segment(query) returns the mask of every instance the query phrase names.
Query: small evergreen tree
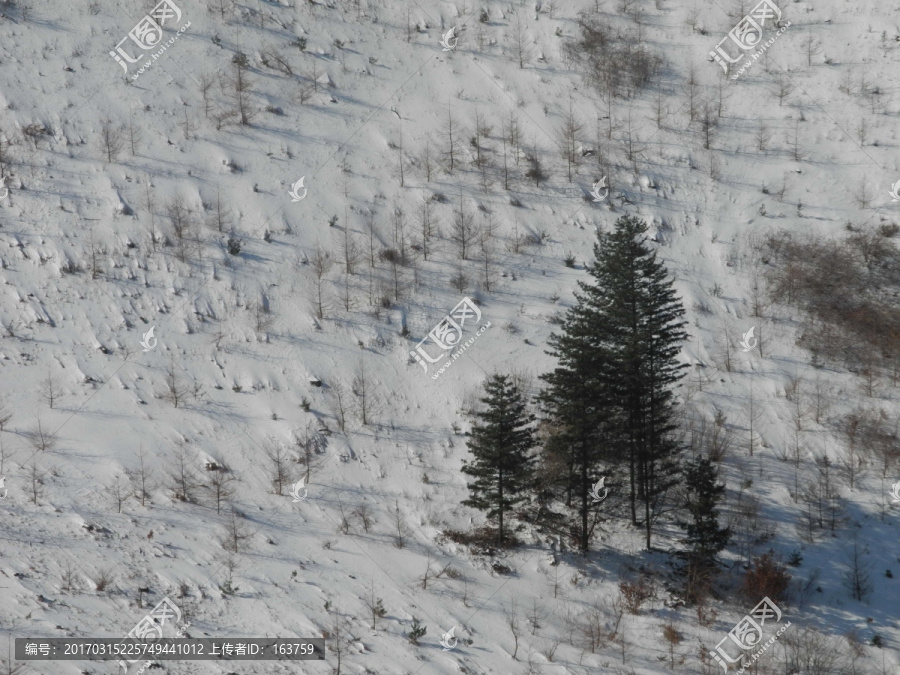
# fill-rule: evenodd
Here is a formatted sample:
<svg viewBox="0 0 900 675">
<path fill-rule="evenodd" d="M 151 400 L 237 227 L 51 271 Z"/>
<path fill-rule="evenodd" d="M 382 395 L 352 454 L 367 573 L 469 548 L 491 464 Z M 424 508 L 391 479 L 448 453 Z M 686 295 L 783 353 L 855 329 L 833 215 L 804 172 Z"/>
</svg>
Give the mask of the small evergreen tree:
<svg viewBox="0 0 900 675">
<path fill-rule="evenodd" d="M 706 567 L 711 567 L 718 553 L 727 546 L 731 533 L 729 528 L 719 526 L 718 515 L 718 505 L 724 497 L 725 485 L 717 482 L 718 470 L 708 458 L 698 457 L 687 462 L 684 468 L 684 479 L 686 487 L 686 497 L 684 506 L 690 517 L 690 521 L 679 521 L 679 526 L 687 532 L 685 540 L 692 561 Z"/>
<path fill-rule="evenodd" d="M 498 519 L 498 544 L 504 545 L 506 512 L 526 498 L 525 492 L 533 483 L 533 458 L 530 452 L 535 443 L 531 425 L 536 417 L 527 412 L 524 397 L 506 375 L 494 374 L 485 384 L 486 396 L 480 400 L 488 407 L 477 415 L 478 421 L 473 427 L 467 444 L 474 458 L 472 462 L 463 462 L 462 472 L 476 479 L 469 486 L 470 497 L 461 503 L 486 512 L 488 517 Z"/>
</svg>

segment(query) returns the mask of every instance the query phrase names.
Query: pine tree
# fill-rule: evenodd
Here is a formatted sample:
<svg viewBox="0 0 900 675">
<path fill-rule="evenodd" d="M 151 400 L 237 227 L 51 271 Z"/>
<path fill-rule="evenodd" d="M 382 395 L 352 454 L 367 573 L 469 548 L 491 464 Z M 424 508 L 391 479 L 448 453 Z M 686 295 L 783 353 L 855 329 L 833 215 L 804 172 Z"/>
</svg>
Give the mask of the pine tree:
<svg viewBox="0 0 900 675">
<path fill-rule="evenodd" d="M 570 460 L 568 489 L 582 495 L 581 516 L 582 549 L 586 550 L 589 532 L 586 493 L 592 477 L 602 459 L 628 465 L 630 509 L 633 524 L 644 526 L 648 550 L 651 546 L 652 525 L 662 512 L 667 491 L 676 483 L 679 448 L 675 440 L 673 387 L 681 377 L 684 366 L 676 360 L 684 337 L 684 310 L 664 266 L 647 243 L 645 224 L 632 216 L 623 216 L 616 221 L 613 233 L 599 234 L 593 249 L 595 260 L 587 269 L 594 281 L 579 283 L 576 306 L 569 310 L 560 335 L 550 336 L 551 354 L 558 358 L 561 364 L 554 372 L 541 377 L 551 386 L 541 397 L 557 432 L 549 448 L 562 445 Z M 642 507 L 642 520 L 638 520 L 638 504 Z"/>
<path fill-rule="evenodd" d="M 679 449 L 672 434 L 675 430 L 673 388 L 681 377 L 685 365 L 677 361 L 681 343 L 686 337 L 682 318 L 685 312 L 666 270 L 648 244 L 645 224 L 633 216 L 623 216 L 616 221 L 614 231 L 608 235 L 600 234 L 594 248 L 595 261 L 588 271 L 597 283 L 592 287 L 582 286 L 600 309 L 596 330 L 605 342 L 605 347 L 613 352 L 612 368 L 603 371 L 607 378 L 605 385 L 617 405 L 621 419 L 621 437 L 629 466 L 630 500 L 633 525 L 644 524 L 647 550 L 651 548 L 652 524 L 660 513 L 666 493 L 677 482 Z M 638 522 L 637 503 L 643 507 L 643 523 Z"/>
<path fill-rule="evenodd" d="M 576 506 L 578 513 L 578 547 L 587 552 L 596 520 L 591 518 L 591 512 L 597 513 L 591 497 L 591 489 L 597 478 L 601 464 L 608 458 L 609 444 L 605 412 L 611 409 L 611 402 L 603 403 L 604 392 L 598 374 L 609 361 L 609 353 L 597 349 L 597 342 L 594 336 L 593 319 L 596 308 L 590 306 L 588 299 L 576 292 L 577 304 L 568 311 L 560 334 L 552 334 L 549 339 L 551 349 L 547 353 L 558 358 L 559 364 L 552 372 L 540 376 L 549 386 L 538 396 L 548 423 L 549 434 L 544 447 L 543 458 L 547 475 L 555 472 L 551 469 L 555 464 L 562 475 L 560 482 L 564 490 L 566 506 Z"/>
<path fill-rule="evenodd" d="M 534 459 L 530 452 L 535 443 L 531 425 L 536 417 L 526 411 L 526 404 L 522 394 L 506 375 L 494 374 L 485 384 L 486 396 L 480 400 L 488 407 L 477 415 L 478 421 L 473 427 L 467 444 L 474 458 L 472 462 L 463 462 L 462 472 L 475 478 L 469 486 L 470 497 L 461 503 L 487 512 L 487 517 L 498 519 L 498 543 L 504 545 L 506 512 L 526 498 L 525 491 L 532 485 Z"/>
<path fill-rule="evenodd" d="M 708 458 L 698 457 L 687 462 L 684 468 L 684 480 L 686 488 L 686 497 L 684 506 L 690 517 L 690 521 L 679 521 L 679 526 L 686 531 L 685 542 L 688 546 L 692 562 L 707 567 L 711 567 L 718 553 L 727 546 L 730 538 L 730 528 L 719 527 L 718 505 L 724 497 L 725 485 L 717 482 L 718 470 Z"/>
</svg>

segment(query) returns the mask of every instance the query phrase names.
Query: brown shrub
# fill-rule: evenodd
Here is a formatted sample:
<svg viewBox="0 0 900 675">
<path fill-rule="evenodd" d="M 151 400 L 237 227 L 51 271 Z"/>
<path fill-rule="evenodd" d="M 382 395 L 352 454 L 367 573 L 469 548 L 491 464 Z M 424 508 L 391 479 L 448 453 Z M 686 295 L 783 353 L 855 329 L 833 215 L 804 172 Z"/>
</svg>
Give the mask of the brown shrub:
<svg viewBox="0 0 900 675">
<path fill-rule="evenodd" d="M 768 553 L 754 558 L 751 568 L 747 571 L 742 581 L 741 592 L 750 602 L 757 603 L 765 597 L 777 603 L 784 599 L 791 579 L 790 575 L 786 572 L 786 567 L 775 558 L 775 553 L 771 549 Z"/>
</svg>

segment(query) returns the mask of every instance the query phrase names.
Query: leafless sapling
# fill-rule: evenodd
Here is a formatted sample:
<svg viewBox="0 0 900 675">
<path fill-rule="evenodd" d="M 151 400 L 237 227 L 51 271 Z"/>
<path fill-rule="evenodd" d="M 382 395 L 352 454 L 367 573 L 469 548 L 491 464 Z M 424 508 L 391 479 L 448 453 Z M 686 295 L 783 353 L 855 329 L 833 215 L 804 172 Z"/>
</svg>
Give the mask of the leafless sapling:
<svg viewBox="0 0 900 675">
<path fill-rule="evenodd" d="M 174 354 L 171 354 L 164 373 L 165 391 L 163 395 L 164 400 L 170 403 L 176 408 L 184 404 L 188 397 L 190 392 L 189 387 L 185 384 L 181 366 L 175 360 Z"/>
<path fill-rule="evenodd" d="M 122 149 L 124 141 L 121 127 L 116 126 L 109 120 L 104 120 L 101 124 L 100 134 L 98 140 L 98 148 L 106 157 L 108 163 L 114 162 L 117 158 Z"/>
<path fill-rule="evenodd" d="M 27 474 L 27 478 L 30 484 L 31 500 L 36 506 L 44 493 L 44 481 L 46 477 L 46 473 L 36 458 L 32 457 L 26 465 Z"/>
<path fill-rule="evenodd" d="M 453 217 L 451 221 L 450 238 L 457 248 L 459 258 L 463 261 L 467 259 L 472 245 L 475 241 L 478 233 L 474 217 L 465 207 L 462 195 L 460 192 L 458 207 L 453 210 Z"/>
<path fill-rule="evenodd" d="M 315 310 L 315 314 L 318 319 L 323 319 L 327 308 L 327 304 L 324 297 L 324 287 L 327 276 L 331 269 L 333 264 L 333 260 L 330 253 L 317 244 L 314 254 L 310 261 L 313 273 L 313 302 Z"/>
<path fill-rule="evenodd" d="M 58 376 L 48 368 L 40 383 L 40 394 L 43 401 L 47 404 L 50 409 L 54 409 L 54 404 L 58 401 L 60 394 L 60 381 Z"/>
<path fill-rule="evenodd" d="M 35 426 L 28 432 L 27 437 L 29 442 L 36 452 L 46 452 L 51 451 L 55 448 L 58 441 L 58 437 L 56 433 L 51 430 L 41 418 L 40 410 L 38 409 Z"/>
<path fill-rule="evenodd" d="M 168 471 L 169 485 L 175 499 L 190 503 L 196 503 L 197 490 L 203 486 L 189 456 L 184 443 L 178 442 L 168 463 L 169 467 Z"/>
<path fill-rule="evenodd" d="M 118 474 L 107 488 L 107 492 L 112 502 L 116 505 L 118 514 L 122 512 L 122 506 L 127 499 L 132 495 L 132 491 L 127 479 Z"/>
<path fill-rule="evenodd" d="M 236 113 L 240 120 L 241 125 L 250 125 L 256 113 L 250 101 L 252 82 L 248 72 L 249 62 L 245 54 L 239 52 L 232 58 L 232 68 L 229 83 L 230 92 L 234 100 Z"/>
<path fill-rule="evenodd" d="M 353 392 L 356 397 L 356 409 L 361 423 L 365 426 L 369 424 L 372 420 L 373 415 L 377 412 L 378 406 L 376 401 L 375 386 L 375 381 L 368 372 L 364 363 L 360 362 L 357 368 L 352 384 L 353 388 Z"/>
<path fill-rule="evenodd" d="M 249 541 L 253 535 L 244 521 L 244 516 L 232 507 L 229 512 L 226 523 L 226 533 L 220 540 L 220 544 L 224 549 L 233 553 L 241 553 L 245 551 L 249 548 Z"/>
<path fill-rule="evenodd" d="M 153 468 L 149 462 L 147 452 L 141 443 L 137 455 L 137 464 L 132 468 L 126 471 L 127 476 L 135 487 L 134 492 L 134 496 L 140 500 L 141 506 L 146 506 L 146 500 L 150 498 L 152 491 L 158 487 Z"/>
<path fill-rule="evenodd" d="M 518 64 L 519 69 L 523 69 L 533 58 L 533 49 L 528 37 L 525 25 L 521 17 L 517 14 L 514 24 L 510 27 L 511 31 L 509 38 L 511 42 L 513 54 Z"/>
<path fill-rule="evenodd" d="M 290 455 L 287 450 L 280 443 L 272 442 L 263 449 L 269 464 L 268 468 L 270 481 L 273 489 L 273 493 L 279 496 L 283 496 L 285 487 L 290 485 L 293 479 L 293 474 Z"/>
</svg>

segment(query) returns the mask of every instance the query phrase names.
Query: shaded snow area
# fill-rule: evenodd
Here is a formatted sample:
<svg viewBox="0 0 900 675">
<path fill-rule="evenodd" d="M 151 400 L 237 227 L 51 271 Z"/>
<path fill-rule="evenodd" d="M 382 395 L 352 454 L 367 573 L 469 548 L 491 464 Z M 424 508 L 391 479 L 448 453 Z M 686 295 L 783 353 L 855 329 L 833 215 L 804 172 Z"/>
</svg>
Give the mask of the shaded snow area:
<svg viewBox="0 0 900 675">
<path fill-rule="evenodd" d="M 87 0 L 0 0 L 0 595 L 0 673 L 125 673 L 113 660 L 16 660 L 15 638 L 122 638 L 166 597 L 182 614 L 163 626 L 163 636 L 325 638 L 324 661 L 164 660 L 131 664 L 126 672 L 369 674 L 735 673 L 742 667 L 721 657 L 745 654 L 748 674 L 900 674 L 900 233 L 900 7 L 891 2 L 627 0 L 403 2 L 393 0 Z M 533 413 L 538 476 L 555 475 L 543 447 L 555 428 L 538 399 L 558 361 L 547 343 L 588 283 L 598 233 L 611 234 L 622 215 L 638 218 L 685 311 L 672 422 L 682 458 L 711 454 L 725 490 L 715 508 L 731 534 L 698 598 L 685 597 L 684 477 L 655 502 L 650 550 L 640 508 L 632 524 L 627 463 L 610 469 L 587 552 L 579 551 L 577 504 L 561 488 L 531 489 L 505 516 L 514 545 L 499 547 L 483 530 L 497 520 L 471 505 L 465 463 L 489 376 L 508 373 Z M 746 579 L 771 549 L 776 573 L 791 578 L 770 607 Z M 717 47 L 736 61 L 727 74 L 711 55 Z"/>
</svg>

